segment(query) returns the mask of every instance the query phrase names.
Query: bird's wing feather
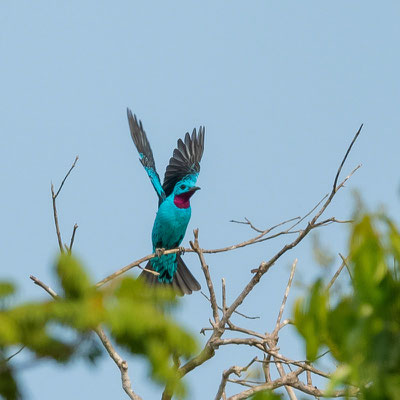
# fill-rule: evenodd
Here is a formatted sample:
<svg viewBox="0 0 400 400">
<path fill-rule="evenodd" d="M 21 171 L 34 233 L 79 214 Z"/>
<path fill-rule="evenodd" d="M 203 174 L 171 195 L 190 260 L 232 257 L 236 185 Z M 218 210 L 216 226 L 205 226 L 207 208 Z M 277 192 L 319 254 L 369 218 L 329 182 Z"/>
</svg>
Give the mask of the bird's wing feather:
<svg viewBox="0 0 400 400">
<path fill-rule="evenodd" d="M 136 115 L 133 115 L 130 109 L 127 107 L 127 114 L 130 130 L 131 136 L 140 156 L 140 160 L 148 175 L 154 188 L 156 191 L 161 203 L 165 198 L 165 194 L 162 186 L 160 180 L 158 173 L 157 173 L 154 159 L 151 147 L 146 134 L 143 128 L 141 121 L 137 119 Z"/>
<path fill-rule="evenodd" d="M 186 177 L 191 176 L 194 182 L 195 182 L 200 171 L 200 162 L 203 154 L 204 146 L 204 137 L 205 129 L 204 127 L 200 127 L 197 133 L 195 128 L 191 135 L 187 132 L 183 142 L 180 138 L 177 143 L 177 148 L 175 148 L 172 156 L 166 169 L 163 185 L 163 189 L 166 196 L 169 196 L 172 192 L 176 184 L 177 183 Z"/>
</svg>

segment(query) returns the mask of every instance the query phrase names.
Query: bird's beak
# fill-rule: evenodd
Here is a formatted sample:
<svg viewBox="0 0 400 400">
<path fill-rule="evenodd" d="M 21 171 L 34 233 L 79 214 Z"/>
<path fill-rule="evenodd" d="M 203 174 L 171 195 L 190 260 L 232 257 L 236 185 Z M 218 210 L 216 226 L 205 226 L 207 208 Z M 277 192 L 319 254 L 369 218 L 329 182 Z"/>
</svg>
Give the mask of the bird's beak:
<svg viewBox="0 0 400 400">
<path fill-rule="evenodd" d="M 190 192 L 194 192 L 201 189 L 200 187 L 195 186 L 193 187 L 188 191 Z"/>
</svg>

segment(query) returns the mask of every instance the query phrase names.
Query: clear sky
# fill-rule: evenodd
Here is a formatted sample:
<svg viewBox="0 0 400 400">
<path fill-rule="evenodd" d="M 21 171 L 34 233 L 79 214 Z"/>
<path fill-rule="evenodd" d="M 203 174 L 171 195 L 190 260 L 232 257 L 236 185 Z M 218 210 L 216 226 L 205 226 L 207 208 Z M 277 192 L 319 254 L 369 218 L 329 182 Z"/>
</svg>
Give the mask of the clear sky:
<svg viewBox="0 0 400 400">
<path fill-rule="evenodd" d="M 200 228 L 200 244 L 207 249 L 239 242 L 253 235 L 247 226 L 230 224 L 228 220 L 249 217 L 255 225 L 263 228 L 307 212 L 330 189 L 337 167 L 354 133 L 363 122 L 365 127 L 344 169 L 344 174 L 360 163 L 364 164 L 335 200 L 325 217 L 348 218 L 353 209 L 352 189 L 357 189 L 372 208 L 384 204 L 392 216 L 399 214 L 400 82 L 400 6 L 398 1 L 234 1 L 42 1 L 0 1 L 0 126 L 1 208 L 0 276 L 18 282 L 21 300 L 45 298 L 44 294 L 28 280 L 31 273 L 50 284 L 55 281 L 50 269 L 58 248 L 52 219 L 50 182 L 59 183 L 77 154 L 81 157 L 58 201 L 62 233 L 67 241 L 75 221 L 79 226 L 75 243 L 77 252 L 97 280 L 151 251 L 151 228 L 157 207 L 157 198 L 141 166 L 129 133 L 126 117 L 127 105 L 142 119 L 150 140 L 161 176 L 178 138 L 203 123 L 206 127 L 206 144 L 198 183 L 203 189 L 192 198 L 192 218 L 183 244 L 187 245 L 193 228 Z M 25 369 L 21 376 L 29 400 L 57 399 L 124 398 L 118 371 L 106 356 L 96 368 L 77 361 L 66 369 L 43 361 L 38 368 Z M 295 257 L 299 258 L 297 282 L 307 282 L 321 272 L 312 257 L 310 237 L 276 264 L 240 309 L 263 318 L 249 323 L 253 329 L 272 330 L 288 275 L 288 267 Z M 249 270 L 270 257 L 283 241 L 277 241 L 206 258 L 215 282 L 226 279 L 230 301 L 251 277 Z M 191 399 L 214 398 L 223 368 L 247 363 L 256 353 L 248 350 L 221 349 L 210 363 L 187 377 Z M 210 307 L 200 293 L 182 299 L 178 317 L 195 334 L 209 322 Z M 128 358 L 134 389 L 146 399 L 159 398 L 160 388 L 148 384 L 146 364 L 135 358 Z M 321 231 L 320 240 L 335 254 L 345 251 L 346 227 L 330 226 Z M 295 335 L 289 332 L 280 345 L 285 355 L 304 359 Z M 184 258 L 204 288 L 205 282 L 196 258 L 190 253 Z M 292 299 L 302 291 L 295 288 Z"/>
</svg>

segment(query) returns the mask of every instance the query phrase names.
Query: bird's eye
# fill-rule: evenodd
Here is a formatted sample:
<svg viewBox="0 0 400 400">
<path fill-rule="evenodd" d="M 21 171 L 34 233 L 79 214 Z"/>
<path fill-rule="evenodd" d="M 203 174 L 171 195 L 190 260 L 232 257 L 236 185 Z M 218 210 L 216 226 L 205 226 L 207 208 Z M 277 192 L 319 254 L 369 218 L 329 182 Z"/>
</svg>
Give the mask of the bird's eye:
<svg viewBox="0 0 400 400">
<path fill-rule="evenodd" d="M 186 189 L 186 185 L 182 185 L 179 187 L 183 190 Z"/>
</svg>

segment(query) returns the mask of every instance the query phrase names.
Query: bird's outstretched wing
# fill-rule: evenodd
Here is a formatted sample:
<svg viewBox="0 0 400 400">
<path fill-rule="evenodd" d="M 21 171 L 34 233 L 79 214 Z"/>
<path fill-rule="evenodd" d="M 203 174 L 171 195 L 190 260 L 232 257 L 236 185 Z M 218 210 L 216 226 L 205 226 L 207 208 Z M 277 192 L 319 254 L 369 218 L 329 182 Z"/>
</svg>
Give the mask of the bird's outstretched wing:
<svg viewBox="0 0 400 400">
<path fill-rule="evenodd" d="M 177 143 L 177 147 L 174 151 L 172 156 L 166 169 L 163 185 L 163 189 L 167 197 L 171 194 L 176 184 L 177 183 L 186 177 L 195 182 L 200 171 L 200 162 L 203 154 L 204 146 L 204 139 L 205 129 L 204 127 L 200 127 L 197 133 L 195 128 L 191 135 L 187 132 L 183 142 L 180 138 Z"/>
<path fill-rule="evenodd" d="M 159 198 L 160 204 L 165 198 L 165 193 L 161 184 L 159 176 L 157 172 L 153 155 L 151 147 L 144 130 L 141 121 L 137 119 L 136 115 L 133 115 L 130 109 L 127 107 L 127 114 L 130 130 L 131 136 L 136 147 L 139 153 L 140 160 L 148 175 L 154 188 L 156 191 Z"/>
</svg>

